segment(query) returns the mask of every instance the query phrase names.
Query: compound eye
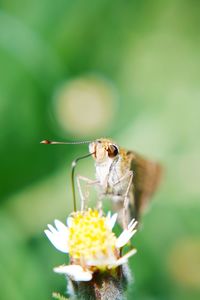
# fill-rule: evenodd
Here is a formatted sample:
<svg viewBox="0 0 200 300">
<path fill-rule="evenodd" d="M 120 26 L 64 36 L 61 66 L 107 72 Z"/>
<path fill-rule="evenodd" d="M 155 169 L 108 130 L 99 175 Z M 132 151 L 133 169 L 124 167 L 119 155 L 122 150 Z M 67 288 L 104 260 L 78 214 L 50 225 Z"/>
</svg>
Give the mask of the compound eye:
<svg viewBox="0 0 200 300">
<path fill-rule="evenodd" d="M 110 157 L 114 157 L 118 155 L 119 151 L 117 147 L 118 146 L 116 146 L 112 144 L 113 145 L 109 145 L 108 147 L 108 151 L 107 149 L 108 153 L 109 158 Z"/>
</svg>

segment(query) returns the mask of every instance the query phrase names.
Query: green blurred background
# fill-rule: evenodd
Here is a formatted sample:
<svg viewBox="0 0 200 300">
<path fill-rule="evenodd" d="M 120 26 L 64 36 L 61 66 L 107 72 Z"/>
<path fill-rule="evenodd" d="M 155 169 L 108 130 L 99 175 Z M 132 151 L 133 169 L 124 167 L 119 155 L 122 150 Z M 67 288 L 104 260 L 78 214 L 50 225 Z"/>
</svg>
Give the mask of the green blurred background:
<svg viewBox="0 0 200 300">
<path fill-rule="evenodd" d="M 79 155 L 87 153 L 87 146 L 46 146 L 38 143 L 45 138 L 60 140 L 81 140 L 102 137 L 112 137 L 119 144 L 161 161 L 166 169 L 162 184 L 152 203 L 148 213 L 143 217 L 143 226 L 135 237 L 135 244 L 138 250 L 137 255 L 131 259 L 131 267 L 134 273 L 135 284 L 131 285 L 128 292 L 128 299 L 148 300 L 159 299 L 200 299 L 200 190 L 199 177 L 200 161 L 199 157 L 200 149 L 200 87 L 200 2 L 196 0 L 143 1 L 65 0 L 49 1 L 1 0 L 0 5 L 0 142 L 1 172 L 0 197 L 0 300 L 51 299 L 52 291 L 65 292 L 65 278 L 52 272 L 52 268 L 66 261 L 66 256 L 53 248 L 43 233 L 47 223 L 51 223 L 56 218 L 63 221 L 72 209 L 70 178 L 71 161 Z M 79 164 L 77 172 L 94 178 L 93 160 L 89 158 Z"/>
</svg>

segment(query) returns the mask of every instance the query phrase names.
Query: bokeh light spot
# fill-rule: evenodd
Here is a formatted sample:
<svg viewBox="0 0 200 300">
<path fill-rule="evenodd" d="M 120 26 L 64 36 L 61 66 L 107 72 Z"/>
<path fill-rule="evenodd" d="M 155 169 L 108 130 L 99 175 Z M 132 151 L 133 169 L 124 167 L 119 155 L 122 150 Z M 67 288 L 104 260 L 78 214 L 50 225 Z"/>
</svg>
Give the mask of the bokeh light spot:
<svg viewBox="0 0 200 300">
<path fill-rule="evenodd" d="M 71 80 L 60 87 L 56 94 L 55 107 L 56 116 L 59 123 L 63 130 L 79 136 L 91 136 L 100 133 L 108 127 L 112 126 L 113 121 L 116 111 L 116 100 L 117 98 L 115 89 L 111 83 L 104 79 L 94 75 L 92 76 L 84 76 Z"/>
<path fill-rule="evenodd" d="M 168 260 L 169 271 L 171 274 L 172 278 L 182 286 L 189 288 L 196 289 L 200 290 L 200 239 L 195 239 L 189 237 L 184 239 L 177 242 L 172 249 L 169 255 Z"/>
</svg>

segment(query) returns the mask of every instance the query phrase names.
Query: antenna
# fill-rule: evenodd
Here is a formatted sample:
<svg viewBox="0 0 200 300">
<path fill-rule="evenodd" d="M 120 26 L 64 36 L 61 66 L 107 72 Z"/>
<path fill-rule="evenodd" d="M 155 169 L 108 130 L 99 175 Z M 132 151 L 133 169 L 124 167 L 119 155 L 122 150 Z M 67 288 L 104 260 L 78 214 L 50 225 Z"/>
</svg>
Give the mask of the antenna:
<svg viewBox="0 0 200 300">
<path fill-rule="evenodd" d="M 78 161 L 88 157 L 94 154 L 95 153 L 90 153 L 88 154 L 87 154 L 83 156 L 76 158 L 72 163 L 71 179 L 72 187 L 73 202 L 74 206 L 74 210 L 76 213 L 76 201 L 75 186 L 74 173 L 75 175 L 75 168 L 77 164 Z"/>
<path fill-rule="evenodd" d="M 44 140 L 39 143 L 44 144 L 64 144 L 68 145 L 83 144 L 87 144 L 93 142 L 91 141 L 81 141 L 67 142 L 49 141 L 51 140 Z"/>
</svg>

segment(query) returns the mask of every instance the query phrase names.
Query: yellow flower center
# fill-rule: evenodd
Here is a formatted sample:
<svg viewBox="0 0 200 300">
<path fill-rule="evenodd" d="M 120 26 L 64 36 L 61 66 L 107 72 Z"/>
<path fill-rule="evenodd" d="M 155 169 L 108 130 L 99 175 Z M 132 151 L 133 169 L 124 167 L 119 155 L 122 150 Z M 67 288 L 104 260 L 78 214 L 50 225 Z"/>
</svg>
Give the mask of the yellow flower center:
<svg viewBox="0 0 200 300">
<path fill-rule="evenodd" d="M 82 212 L 77 212 L 73 217 L 72 224 L 69 230 L 69 237 L 68 241 L 69 249 L 69 254 L 75 259 L 93 259 L 98 258 L 99 255 L 105 255 L 105 256 L 111 252 L 113 252 L 115 248 L 116 238 L 113 232 L 109 228 L 106 222 L 106 218 L 99 215 L 99 211 L 89 209 L 88 211 Z"/>
</svg>

